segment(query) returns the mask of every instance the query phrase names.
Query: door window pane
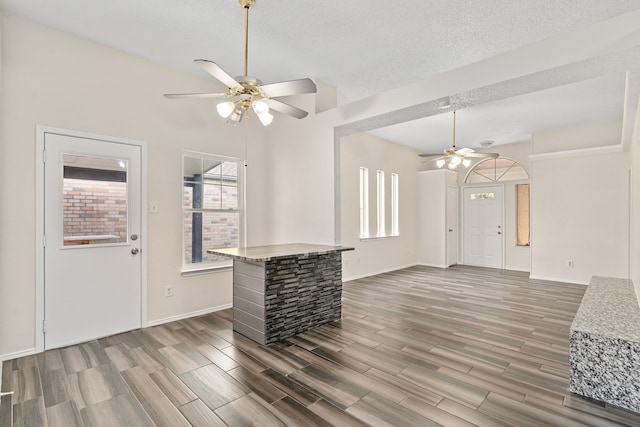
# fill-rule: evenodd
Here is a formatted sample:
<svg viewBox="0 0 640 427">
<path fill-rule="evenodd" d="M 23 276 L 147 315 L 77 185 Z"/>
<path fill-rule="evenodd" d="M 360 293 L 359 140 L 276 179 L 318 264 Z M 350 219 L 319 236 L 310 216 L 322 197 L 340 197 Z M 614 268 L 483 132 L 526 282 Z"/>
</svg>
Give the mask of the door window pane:
<svg viewBox="0 0 640 427">
<path fill-rule="evenodd" d="M 106 244 L 127 242 L 128 219 L 127 212 L 127 161 L 123 159 L 118 159 L 80 156 L 71 154 L 63 154 L 63 246 Z"/>
<path fill-rule="evenodd" d="M 495 193 L 473 193 L 470 195 L 470 199 L 473 200 L 493 199 L 495 198 Z"/>
</svg>

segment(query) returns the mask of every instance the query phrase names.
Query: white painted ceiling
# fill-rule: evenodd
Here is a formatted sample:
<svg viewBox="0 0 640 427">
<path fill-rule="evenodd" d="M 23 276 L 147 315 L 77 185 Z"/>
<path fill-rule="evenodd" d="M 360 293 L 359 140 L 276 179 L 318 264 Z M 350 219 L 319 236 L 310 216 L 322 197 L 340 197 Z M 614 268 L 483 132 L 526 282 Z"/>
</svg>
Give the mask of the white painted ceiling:
<svg viewBox="0 0 640 427">
<path fill-rule="evenodd" d="M 306 77 L 322 80 L 337 87 L 339 104 L 346 104 L 526 47 L 540 41 L 566 36 L 612 18 L 640 10 L 640 0 L 451 0 L 447 1 L 333 0 L 258 0 L 249 17 L 249 73 L 267 83 Z M 197 58 L 213 60 L 231 75 L 241 75 L 243 71 L 244 41 L 244 12 L 236 0 L 0 0 L 3 10 L 192 74 L 205 75 L 192 61 Z M 482 140 L 495 140 L 497 144 L 528 141 L 533 133 L 582 124 L 622 119 L 625 88 L 625 70 L 608 70 L 606 74 L 586 79 L 579 66 L 563 77 L 563 84 L 538 85 L 530 92 L 523 80 L 522 90 L 508 89 L 520 95 L 482 100 L 459 110 L 457 123 L 458 145 L 476 148 Z M 374 134 L 425 152 L 439 151 L 451 144 L 452 116 L 448 112 L 372 130 Z M 538 71 L 531 68 L 520 73 L 525 77 Z M 220 90 L 219 86 L 212 78 L 212 91 Z M 575 40 L 576 50 L 581 50 L 580 40 Z M 640 32 L 638 21 L 635 36 Z M 555 55 L 552 50 L 543 55 Z"/>
</svg>

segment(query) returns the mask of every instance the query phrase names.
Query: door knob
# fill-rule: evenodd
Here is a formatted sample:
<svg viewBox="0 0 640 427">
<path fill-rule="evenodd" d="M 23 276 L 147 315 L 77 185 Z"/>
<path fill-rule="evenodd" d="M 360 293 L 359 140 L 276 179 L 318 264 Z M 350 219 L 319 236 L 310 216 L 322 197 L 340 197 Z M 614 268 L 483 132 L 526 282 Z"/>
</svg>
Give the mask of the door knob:
<svg viewBox="0 0 640 427">
<path fill-rule="evenodd" d="M 132 248 L 131 251 L 132 254 L 135 255 L 139 253 L 139 249 L 137 248 Z"/>
</svg>

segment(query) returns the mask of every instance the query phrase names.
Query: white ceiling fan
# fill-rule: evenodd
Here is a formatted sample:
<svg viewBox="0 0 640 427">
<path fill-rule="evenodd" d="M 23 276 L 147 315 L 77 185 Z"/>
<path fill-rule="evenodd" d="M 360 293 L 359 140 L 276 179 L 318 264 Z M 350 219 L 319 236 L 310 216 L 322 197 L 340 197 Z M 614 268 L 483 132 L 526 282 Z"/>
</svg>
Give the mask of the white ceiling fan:
<svg viewBox="0 0 640 427">
<path fill-rule="evenodd" d="M 499 153 L 480 153 L 470 148 L 466 148 L 456 149 L 456 112 L 454 109 L 453 114 L 453 136 L 452 147 L 448 149 L 445 149 L 443 154 L 420 154 L 419 157 L 435 157 L 429 160 L 431 162 L 435 162 L 437 167 L 441 168 L 446 165 L 451 170 L 455 170 L 461 165 L 467 169 L 471 163 L 471 158 L 495 158 L 499 157 Z M 482 144 L 485 148 L 490 146 L 491 142 L 486 144 Z"/>
<path fill-rule="evenodd" d="M 252 109 L 262 124 L 267 127 L 272 121 L 274 116 L 269 112 L 271 110 L 286 114 L 300 120 L 309 114 L 305 111 L 276 99 L 280 97 L 310 93 L 316 93 L 316 84 L 309 78 L 287 81 L 264 85 L 259 79 L 248 75 L 248 21 L 249 11 L 255 4 L 255 0 L 238 0 L 245 11 L 245 42 L 244 75 L 233 78 L 214 62 L 203 59 L 195 59 L 197 64 L 228 88 L 227 92 L 219 93 L 201 93 L 165 94 L 164 96 L 170 99 L 183 98 L 222 98 L 226 100 L 217 105 L 217 110 L 220 116 L 226 119 L 228 123 L 235 125 L 247 117 L 250 109 Z"/>
</svg>

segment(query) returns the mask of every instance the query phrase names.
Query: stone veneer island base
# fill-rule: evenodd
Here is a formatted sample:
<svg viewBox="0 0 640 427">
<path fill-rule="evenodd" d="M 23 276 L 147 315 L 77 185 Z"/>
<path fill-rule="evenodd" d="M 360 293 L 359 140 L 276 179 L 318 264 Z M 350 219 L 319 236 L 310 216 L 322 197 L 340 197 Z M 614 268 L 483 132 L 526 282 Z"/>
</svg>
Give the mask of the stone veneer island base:
<svg viewBox="0 0 640 427">
<path fill-rule="evenodd" d="M 570 391 L 577 394 L 636 412 L 640 412 L 640 308 L 631 280 L 600 277 L 594 277 L 591 281 L 570 328 Z"/>
<path fill-rule="evenodd" d="M 300 244 L 280 245 L 214 250 L 208 252 L 233 256 L 233 329 L 261 344 L 269 344 L 297 334 L 318 326 L 341 318 L 342 304 L 342 267 L 341 252 L 354 249 L 336 246 Z"/>
</svg>

